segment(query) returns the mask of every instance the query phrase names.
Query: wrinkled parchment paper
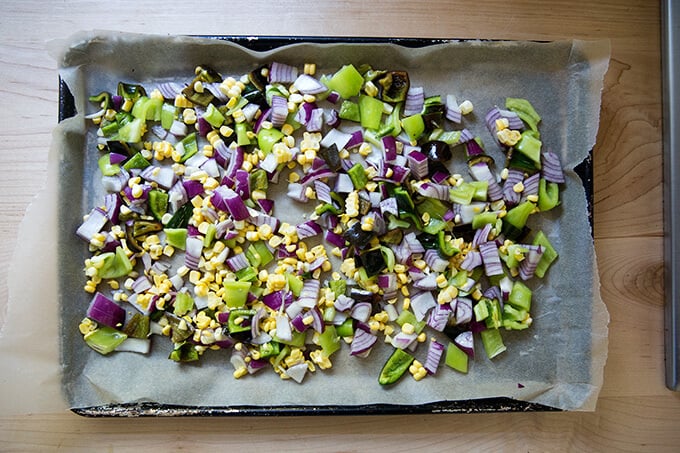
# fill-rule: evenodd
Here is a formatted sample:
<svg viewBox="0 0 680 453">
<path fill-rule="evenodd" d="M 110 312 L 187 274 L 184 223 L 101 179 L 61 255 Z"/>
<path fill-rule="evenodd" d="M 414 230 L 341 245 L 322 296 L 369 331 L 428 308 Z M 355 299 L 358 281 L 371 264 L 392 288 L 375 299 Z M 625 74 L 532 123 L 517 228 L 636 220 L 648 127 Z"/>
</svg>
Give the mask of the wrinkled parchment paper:
<svg viewBox="0 0 680 453">
<path fill-rule="evenodd" d="M 594 410 L 606 360 L 608 314 L 600 296 L 596 261 L 589 223 L 585 190 L 573 168 L 585 159 L 594 146 L 598 125 L 603 77 L 609 61 L 609 42 L 564 41 L 549 43 L 519 42 L 447 42 L 415 50 L 391 44 L 296 44 L 263 53 L 252 52 L 232 43 L 208 39 L 93 32 L 81 33 L 51 46 L 62 76 L 73 93 L 79 115 L 60 124 L 54 131 L 46 188 L 26 212 L 9 278 L 9 302 L 0 340 L 4 365 L 0 372 L 1 412 L 44 412 L 123 403 L 152 402 L 170 405 L 221 407 L 246 406 L 308 406 L 386 404 L 410 405 L 493 397 L 508 397 L 568 410 Z M 114 90 L 118 80 L 147 84 L 176 77 L 188 81 L 196 64 L 209 64 L 223 74 L 239 76 L 263 62 L 276 60 L 299 66 L 314 61 L 318 73 L 332 73 L 346 63 L 371 63 L 375 68 L 408 69 L 412 85 L 426 87 L 426 94 L 451 94 L 473 101 L 475 112 L 464 120 L 465 127 L 481 137 L 490 151 L 496 148 L 483 122 L 484 114 L 495 105 L 503 106 L 505 97 L 529 98 L 543 118 L 540 128 L 544 146 L 558 153 L 568 172 L 562 206 L 530 224 L 544 230 L 561 255 L 543 281 L 534 281 L 533 326 L 524 332 L 502 332 L 508 350 L 492 361 L 487 360 L 481 346 L 467 376 L 447 369 L 418 383 L 407 377 L 389 389 L 379 386 L 377 376 L 391 349 L 379 344 L 366 360 L 349 357 L 346 347 L 333 356 L 333 369 L 308 375 L 302 385 L 282 380 L 270 370 L 235 381 L 227 353 L 208 351 L 198 364 L 177 364 L 167 359 L 171 343 L 165 338 L 155 338 L 150 357 L 126 352 L 102 357 L 85 346 L 77 327 L 91 298 L 81 289 L 86 280 L 82 272 L 87 247 L 73 234 L 84 214 L 104 198 L 96 171 L 93 130 L 87 128 L 82 115 L 94 111 L 86 96 L 104 90 Z M 282 199 L 275 214 L 289 212 Z M 425 347 L 416 353 L 424 361 Z"/>
</svg>

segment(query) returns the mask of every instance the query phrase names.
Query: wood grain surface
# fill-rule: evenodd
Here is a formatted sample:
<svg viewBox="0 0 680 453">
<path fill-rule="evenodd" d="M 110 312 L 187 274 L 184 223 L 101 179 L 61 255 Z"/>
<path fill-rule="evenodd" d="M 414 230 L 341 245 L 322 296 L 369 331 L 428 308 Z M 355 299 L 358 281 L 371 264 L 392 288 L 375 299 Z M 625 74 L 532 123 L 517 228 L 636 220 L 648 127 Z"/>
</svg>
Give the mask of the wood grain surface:
<svg viewBox="0 0 680 453">
<path fill-rule="evenodd" d="M 170 34 L 298 35 L 315 36 L 379 36 L 553 40 L 566 38 L 611 39 L 612 57 L 606 77 L 597 145 L 594 151 L 594 234 L 604 300 L 611 315 L 608 363 L 601 395 L 595 413 L 514 413 L 506 414 L 197 419 L 86 419 L 69 413 L 0 417 L 0 451 L 266 451 L 412 451 L 680 451 L 680 395 L 664 388 L 663 302 L 662 117 L 659 2 L 650 0 L 592 1 L 459 1 L 375 0 L 270 2 L 262 0 L 219 2 L 153 2 L 145 0 L 115 2 L 3 0 L 0 19 L 0 169 L 0 308 L 7 299 L 7 270 L 11 266 L 14 243 L 23 213 L 45 180 L 48 149 L 58 113 L 56 64 L 46 51 L 46 41 L 67 37 L 76 30 L 103 29 Z"/>
</svg>

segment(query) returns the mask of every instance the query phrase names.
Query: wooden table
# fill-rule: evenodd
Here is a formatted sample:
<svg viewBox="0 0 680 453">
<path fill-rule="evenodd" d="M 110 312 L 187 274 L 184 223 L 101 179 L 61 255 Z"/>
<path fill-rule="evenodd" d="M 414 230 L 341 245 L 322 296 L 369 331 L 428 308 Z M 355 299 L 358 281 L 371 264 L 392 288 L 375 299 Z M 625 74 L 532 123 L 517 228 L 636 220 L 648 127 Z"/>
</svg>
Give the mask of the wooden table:
<svg viewBox="0 0 680 453">
<path fill-rule="evenodd" d="M 351 0 L 340 2 L 298 1 L 279 6 L 260 0 L 203 3 L 167 1 L 159 4 L 143 0 L 114 2 L 5 0 L 0 18 L 0 142 L 3 149 L 0 156 L 0 306 L 7 300 L 7 270 L 11 264 L 13 245 L 23 212 L 44 182 L 48 149 L 57 116 L 57 66 L 44 49 L 46 40 L 66 37 L 75 31 L 99 28 L 168 34 L 299 35 L 441 37 L 553 40 L 567 38 L 610 38 L 613 53 L 605 84 L 598 141 L 594 151 L 595 218 L 594 233 L 604 300 L 611 314 L 609 352 L 603 389 L 595 413 L 527 413 L 425 416 L 190 419 L 86 419 L 67 413 L 0 418 L 0 451 L 204 450 L 341 451 L 365 451 L 376 447 L 390 451 L 475 449 L 519 451 L 678 451 L 680 440 L 680 395 L 664 387 L 663 305 L 662 110 L 660 63 L 660 2 L 646 0 L 550 1 L 423 1 Z"/>
</svg>

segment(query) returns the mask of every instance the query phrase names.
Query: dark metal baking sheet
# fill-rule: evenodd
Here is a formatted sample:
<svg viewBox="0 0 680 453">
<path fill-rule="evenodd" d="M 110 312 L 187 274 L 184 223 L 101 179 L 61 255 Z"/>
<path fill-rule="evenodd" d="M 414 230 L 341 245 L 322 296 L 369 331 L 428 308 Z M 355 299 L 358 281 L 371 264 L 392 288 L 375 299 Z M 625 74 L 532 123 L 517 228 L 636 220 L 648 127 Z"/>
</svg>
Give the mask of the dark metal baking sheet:
<svg viewBox="0 0 680 453">
<path fill-rule="evenodd" d="M 316 415 L 376 415 L 511 412 L 561 411 L 555 407 L 503 397 L 453 401 L 442 401 L 419 405 L 385 404 L 376 404 L 353 406 L 339 406 L 335 405 L 313 406 L 298 405 L 290 406 L 252 406 L 202 407 L 182 406 L 148 403 L 115 404 L 71 409 L 76 414 L 89 417 L 147 417 L 170 416 L 293 416 Z M 452 39 L 390 38 L 376 37 L 296 37 L 274 36 L 199 36 L 208 39 L 228 40 L 254 51 L 266 51 L 286 45 L 305 42 L 318 43 L 386 43 L 415 48 L 460 40 Z M 588 157 L 574 169 L 583 181 L 587 197 L 589 222 L 592 236 L 593 216 L 593 182 L 592 149 Z M 59 78 L 59 122 L 76 114 L 74 99 L 64 81 Z"/>
</svg>

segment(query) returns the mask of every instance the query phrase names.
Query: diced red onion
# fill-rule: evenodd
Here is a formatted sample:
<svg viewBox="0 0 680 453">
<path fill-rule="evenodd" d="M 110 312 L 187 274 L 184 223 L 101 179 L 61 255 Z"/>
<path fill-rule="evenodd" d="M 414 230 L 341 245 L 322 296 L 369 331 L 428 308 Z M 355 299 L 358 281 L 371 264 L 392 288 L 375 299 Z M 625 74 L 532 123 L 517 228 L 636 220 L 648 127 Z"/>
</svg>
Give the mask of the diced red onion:
<svg viewBox="0 0 680 453">
<path fill-rule="evenodd" d="M 316 95 L 319 94 L 324 93 L 329 89 L 317 79 L 307 74 L 300 74 L 297 78 L 293 84 L 298 91 L 304 94 Z"/>
<path fill-rule="evenodd" d="M 473 178 L 478 181 L 485 181 L 488 183 L 487 196 L 490 201 L 495 201 L 503 199 L 503 189 L 498 182 L 496 177 L 489 168 L 487 162 L 478 162 L 470 167 L 470 172 Z"/>
<path fill-rule="evenodd" d="M 180 84 L 173 82 L 165 82 L 161 83 L 156 86 L 165 99 L 174 100 L 178 94 L 180 94 L 182 90 L 182 86 Z"/>
<path fill-rule="evenodd" d="M 411 274 L 414 281 L 414 287 L 420 289 L 424 290 L 429 291 L 437 289 L 437 274 L 435 273 L 423 274 L 425 273 L 418 273 L 414 274 Z"/>
<path fill-rule="evenodd" d="M 281 127 L 286 121 L 288 114 L 288 106 L 286 98 L 282 96 L 278 95 L 273 95 L 271 102 L 271 120 L 272 124 L 276 127 Z"/>
<path fill-rule="evenodd" d="M 519 269 L 519 275 L 522 280 L 527 280 L 531 279 L 534 275 L 537 266 L 543 255 L 543 248 L 539 245 L 537 246 L 527 246 L 530 248 L 528 253 L 526 254 L 525 259 L 520 262 Z"/>
<path fill-rule="evenodd" d="M 276 323 L 276 336 L 284 341 L 292 341 L 292 334 L 291 325 L 288 316 L 282 314 L 275 317 Z"/>
<path fill-rule="evenodd" d="M 430 312 L 427 322 L 428 326 L 437 331 L 442 332 L 447 325 L 453 310 L 451 309 L 450 305 L 444 304 L 436 304 Z"/>
<path fill-rule="evenodd" d="M 384 199 L 380 202 L 380 210 L 383 215 L 392 214 L 398 217 L 398 206 L 396 198 L 392 197 Z"/>
<path fill-rule="evenodd" d="M 312 110 L 312 111 L 308 120 L 305 125 L 307 131 L 312 132 L 317 132 L 321 131 L 323 127 L 324 117 L 324 110 L 320 108 L 316 108 Z"/>
<path fill-rule="evenodd" d="M 415 254 L 420 253 L 424 253 L 425 249 L 417 238 L 414 232 L 410 232 L 404 235 L 403 241 L 407 244 L 410 251 Z"/>
<path fill-rule="evenodd" d="M 398 349 L 405 349 L 409 347 L 413 343 L 416 341 L 418 335 L 415 333 L 411 334 L 407 334 L 403 332 L 399 332 L 392 338 L 391 342 L 392 346 Z"/>
<path fill-rule="evenodd" d="M 486 276 L 502 275 L 503 271 L 497 245 L 494 241 L 491 241 L 480 244 L 479 247 L 485 270 Z"/>
<path fill-rule="evenodd" d="M 542 165 L 541 174 L 544 179 L 549 182 L 560 183 L 564 183 L 565 179 L 562 166 L 558 155 L 550 151 L 546 151 L 541 154 L 541 161 Z"/>
<path fill-rule="evenodd" d="M 142 178 L 148 181 L 157 183 L 161 187 L 167 190 L 174 185 L 177 180 L 177 176 L 171 167 L 163 166 L 152 166 L 147 167 L 139 174 Z"/>
<path fill-rule="evenodd" d="M 397 152 L 396 141 L 393 136 L 388 135 L 383 137 L 381 141 L 383 146 L 384 156 L 384 161 L 389 163 L 394 162 L 397 156 Z"/>
<path fill-rule="evenodd" d="M 298 70 L 296 67 L 281 63 L 277 62 L 273 62 L 270 66 L 269 75 L 269 81 L 272 83 L 293 83 L 296 79 L 298 75 Z"/>
<path fill-rule="evenodd" d="M 204 88 L 208 90 L 219 102 L 224 103 L 228 102 L 229 98 L 220 88 L 221 82 L 215 82 L 211 83 L 203 83 Z"/>
<path fill-rule="evenodd" d="M 188 129 L 187 125 L 183 122 L 178 120 L 174 120 L 170 128 L 169 132 L 173 135 L 177 137 L 183 137 L 187 135 L 188 133 Z"/>
<path fill-rule="evenodd" d="M 404 116 L 409 116 L 420 113 L 423 109 L 425 97 L 424 94 L 424 87 L 414 87 L 412 86 L 408 89 L 403 112 Z"/>
<path fill-rule="evenodd" d="M 524 189 L 522 192 L 522 197 L 525 198 L 531 195 L 537 195 L 539 190 L 540 173 L 535 173 L 525 179 L 523 183 Z"/>
<path fill-rule="evenodd" d="M 312 220 L 310 220 L 297 225 L 296 229 L 298 237 L 301 240 L 321 234 L 322 230 L 319 224 Z"/>
<path fill-rule="evenodd" d="M 505 201 L 509 206 L 513 206 L 519 203 L 521 198 L 521 194 L 514 191 L 514 187 L 517 183 L 522 182 L 524 178 L 524 174 L 521 170 L 513 169 L 509 169 L 508 174 L 503 186 L 503 193 Z"/>
<path fill-rule="evenodd" d="M 264 304 L 271 309 L 277 311 L 281 309 L 282 305 L 285 306 L 291 304 L 293 299 L 292 293 L 281 290 L 264 295 L 261 299 Z M 246 259 L 246 261 L 246 267 L 248 264 Z M 245 255 L 243 257 L 245 260 Z"/>
<path fill-rule="evenodd" d="M 407 158 L 409 167 L 413 174 L 416 178 L 421 179 L 427 176 L 429 170 L 428 167 L 428 161 L 427 157 L 422 153 L 418 151 L 413 151 L 408 154 Z"/>
<path fill-rule="evenodd" d="M 471 299 L 463 297 L 459 297 L 456 299 L 455 318 L 457 325 L 469 323 L 472 319 L 473 313 L 472 303 Z"/>
<path fill-rule="evenodd" d="M 333 109 L 325 109 L 324 112 L 324 116 L 323 120 L 329 127 L 334 128 L 338 127 L 340 125 L 341 121 L 337 110 Z"/>
<path fill-rule="evenodd" d="M 472 331 L 464 331 L 457 336 L 454 340 L 454 344 L 466 353 L 470 358 L 474 359 L 474 337 Z"/>
<path fill-rule="evenodd" d="M 151 288 L 152 286 L 151 282 L 150 282 L 149 278 L 144 275 L 141 275 L 133 282 L 132 287 L 133 292 L 139 294 Z"/>
<path fill-rule="evenodd" d="M 245 254 L 246 253 L 238 253 L 227 259 L 226 263 L 233 272 L 237 272 L 249 266 L 249 263 Z"/>
<path fill-rule="evenodd" d="M 88 242 L 93 238 L 95 234 L 99 233 L 109 220 L 106 212 L 99 208 L 93 208 L 90 212 L 84 222 L 80 225 L 76 231 L 76 234 L 83 239 Z"/>
<path fill-rule="evenodd" d="M 350 315 L 352 318 L 362 322 L 367 322 L 371 314 L 372 308 L 371 303 L 367 302 L 358 302 L 353 305 L 351 309 Z"/>
<path fill-rule="evenodd" d="M 260 110 L 260 106 L 258 104 L 252 103 L 248 103 L 241 109 L 246 120 L 250 123 L 252 123 L 255 118 Z"/>
<path fill-rule="evenodd" d="M 117 329 L 119 329 L 124 323 L 126 314 L 125 310 L 113 301 L 102 294 L 97 292 L 93 297 L 86 313 L 86 316 L 96 322 Z"/>
<path fill-rule="evenodd" d="M 448 260 L 442 258 L 439 253 L 436 249 L 430 249 L 425 252 L 425 260 L 431 270 L 435 272 L 440 273 L 445 271 L 449 264 Z"/>
<path fill-rule="evenodd" d="M 361 329 L 356 329 L 352 342 L 350 344 L 350 355 L 359 355 L 363 354 L 367 352 L 374 346 L 377 341 L 377 336 L 367 332 Z"/>
<path fill-rule="evenodd" d="M 353 138 L 353 134 L 346 133 L 339 130 L 335 128 L 331 128 L 327 133 L 322 139 L 320 143 L 321 147 L 329 148 L 333 145 L 335 145 L 339 151 L 347 147 L 349 142 Z"/>
<path fill-rule="evenodd" d="M 311 308 L 317 305 L 320 288 L 320 282 L 315 279 L 306 279 L 303 284 L 298 301 L 303 307 Z"/>
<path fill-rule="evenodd" d="M 446 108 L 445 115 L 446 119 L 455 123 L 460 123 L 462 120 L 462 113 L 456 98 L 454 95 L 447 95 L 445 104 Z"/>
<path fill-rule="evenodd" d="M 229 212 L 234 220 L 238 221 L 249 218 L 249 212 L 247 207 L 244 202 L 235 191 L 225 186 L 220 186 L 214 190 L 211 199 L 212 203 L 215 208 L 220 210 Z"/>
<path fill-rule="evenodd" d="M 424 320 L 426 316 L 430 309 L 434 308 L 438 304 L 434 297 L 430 291 L 424 291 L 411 296 L 411 302 L 410 306 L 417 320 L 420 321 Z"/>
<path fill-rule="evenodd" d="M 235 185 L 234 189 L 240 198 L 245 199 L 250 198 L 250 173 L 244 170 L 240 169 L 236 171 L 235 180 Z"/>
<path fill-rule="evenodd" d="M 205 137 L 208 133 L 212 131 L 212 126 L 203 116 L 199 116 L 196 123 L 197 127 L 198 134 L 202 137 Z"/>
<path fill-rule="evenodd" d="M 438 368 L 445 348 L 443 344 L 433 339 L 430 341 L 426 358 L 424 365 L 423 365 L 427 372 L 432 375 L 436 373 Z"/>
<path fill-rule="evenodd" d="M 338 173 L 337 178 L 335 184 L 334 191 L 338 193 L 350 193 L 354 190 L 354 186 L 351 179 L 349 175 L 345 173 Z"/>
<path fill-rule="evenodd" d="M 493 227 L 493 224 L 486 224 L 481 228 L 476 230 L 471 244 L 473 248 L 478 248 L 480 244 L 484 243 L 489 241 L 489 235 Z"/>
<path fill-rule="evenodd" d="M 339 311 L 346 311 L 351 310 L 355 302 L 353 299 L 343 294 L 339 294 L 336 298 L 334 302 L 334 307 Z"/>
<path fill-rule="evenodd" d="M 330 102 L 334 104 L 337 103 L 340 99 L 340 94 L 335 91 L 331 91 L 328 95 L 326 99 Z"/>
<path fill-rule="evenodd" d="M 301 363 L 288 367 L 285 372 L 289 377 L 299 384 L 303 382 L 308 370 L 308 366 L 306 362 L 305 363 Z"/>
<path fill-rule="evenodd" d="M 198 270 L 199 262 L 201 257 L 203 246 L 203 240 L 196 237 L 187 237 L 185 247 L 185 265 L 189 268 L 194 270 Z"/>
<path fill-rule="evenodd" d="M 226 166 L 231 157 L 232 153 L 231 149 L 226 145 L 222 139 L 218 139 L 213 143 L 213 147 L 215 152 L 214 156 L 218 164 L 224 167 Z"/>
</svg>

